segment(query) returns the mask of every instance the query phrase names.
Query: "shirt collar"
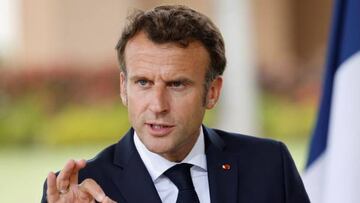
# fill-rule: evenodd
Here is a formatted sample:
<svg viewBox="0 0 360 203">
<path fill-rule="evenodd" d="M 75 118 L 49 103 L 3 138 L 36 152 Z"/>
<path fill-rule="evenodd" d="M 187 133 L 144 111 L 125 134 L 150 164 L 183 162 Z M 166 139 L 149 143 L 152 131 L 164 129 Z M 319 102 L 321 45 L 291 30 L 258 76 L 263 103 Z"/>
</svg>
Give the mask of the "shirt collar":
<svg viewBox="0 0 360 203">
<path fill-rule="evenodd" d="M 134 130 L 134 140 L 135 146 L 149 173 L 153 181 L 155 181 L 168 169 L 177 164 L 176 162 L 172 162 L 159 155 L 148 150 L 145 146 L 140 140 L 136 132 Z M 205 151 L 205 147 L 204 136 L 202 127 L 200 127 L 200 133 L 196 142 L 189 154 L 187 155 L 181 163 L 188 163 L 194 165 L 194 170 L 207 171 L 207 165 Z"/>
</svg>

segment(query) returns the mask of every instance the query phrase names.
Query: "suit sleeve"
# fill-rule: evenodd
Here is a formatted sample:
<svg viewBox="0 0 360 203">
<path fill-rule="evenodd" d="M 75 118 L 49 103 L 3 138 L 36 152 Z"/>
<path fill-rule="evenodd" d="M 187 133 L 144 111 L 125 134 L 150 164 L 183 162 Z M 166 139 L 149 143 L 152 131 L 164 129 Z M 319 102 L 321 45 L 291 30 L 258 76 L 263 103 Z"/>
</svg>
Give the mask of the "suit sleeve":
<svg viewBox="0 0 360 203">
<path fill-rule="evenodd" d="M 282 158 L 283 175 L 285 200 L 286 203 L 310 203 L 310 201 L 304 186 L 301 178 L 297 170 L 294 162 L 286 146 L 282 143 L 280 143 L 281 152 Z"/>
<path fill-rule="evenodd" d="M 43 192 L 41 200 L 41 203 L 47 203 L 46 190 L 47 192 L 47 184 L 45 179 L 45 182 L 43 186 Z"/>
</svg>

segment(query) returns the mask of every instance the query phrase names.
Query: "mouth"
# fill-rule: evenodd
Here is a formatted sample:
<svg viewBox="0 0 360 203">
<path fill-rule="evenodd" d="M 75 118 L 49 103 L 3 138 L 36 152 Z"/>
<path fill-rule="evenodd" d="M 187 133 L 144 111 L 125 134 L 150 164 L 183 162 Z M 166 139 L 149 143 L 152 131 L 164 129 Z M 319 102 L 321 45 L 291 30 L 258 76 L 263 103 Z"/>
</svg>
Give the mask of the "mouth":
<svg viewBox="0 0 360 203">
<path fill-rule="evenodd" d="M 164 136 L 168 134 L 173 130 L 175 126 L 170 124 L 158 123 L 145 123 L 148 128 L 149 131 L 151 135 L 159 137 Z"/>
</svg>

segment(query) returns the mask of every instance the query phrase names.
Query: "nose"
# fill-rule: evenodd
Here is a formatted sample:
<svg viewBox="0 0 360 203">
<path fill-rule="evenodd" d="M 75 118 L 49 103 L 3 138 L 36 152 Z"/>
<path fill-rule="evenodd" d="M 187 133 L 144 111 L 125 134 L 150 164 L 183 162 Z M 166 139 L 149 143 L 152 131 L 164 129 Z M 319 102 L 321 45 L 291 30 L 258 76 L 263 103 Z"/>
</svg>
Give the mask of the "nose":
<svg viewBox="0 0 360 203">
<path fill-rule="evenodd" d="M 156 114 L 163 114 L 168 112 L 169 110 L 169 104 L 167 90 L 166 92 L 166 87 L 159 86 L 153 88 L 152 95 L 150 102 L 149 108 L 150 110 L 151 111 Z"/>
</svg>

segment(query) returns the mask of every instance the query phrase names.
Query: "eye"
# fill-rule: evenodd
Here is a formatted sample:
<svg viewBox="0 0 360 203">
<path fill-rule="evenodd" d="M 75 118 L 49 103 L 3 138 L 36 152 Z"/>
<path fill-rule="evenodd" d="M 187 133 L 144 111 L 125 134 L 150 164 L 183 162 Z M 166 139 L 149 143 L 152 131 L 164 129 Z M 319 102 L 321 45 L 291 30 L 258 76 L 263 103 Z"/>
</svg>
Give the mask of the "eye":
<svg viewBox="0 0 360 203">
<path fill-rule="evenodd" d="M 180 87 L 184 85 L 181 81 L 174 81 L 170 83 L 171 88 L 172 87 L 176 87 L 174 88 Z"/>
<path fill-rule="evenodd" d="M 186 85 L 184 81 L 172 81 L 168 83 L 168 86 L 173 89 L 177 90 L 181 90 L 185 88 Z"/>
<path fill-rule="evenodd" d="M 148 85 L 149 83 L 150 82 L 144 79 L 142 79 L 137 81 L 136 80 L 136 84 L 138 84 L 140 86 L 144 87 Z"/>
</svg>

